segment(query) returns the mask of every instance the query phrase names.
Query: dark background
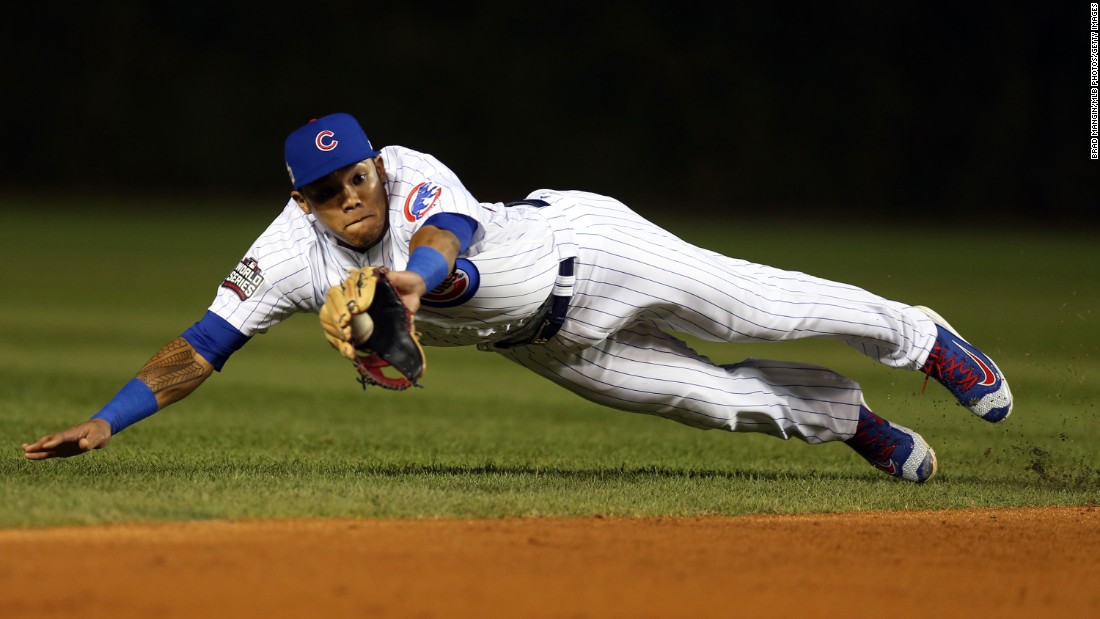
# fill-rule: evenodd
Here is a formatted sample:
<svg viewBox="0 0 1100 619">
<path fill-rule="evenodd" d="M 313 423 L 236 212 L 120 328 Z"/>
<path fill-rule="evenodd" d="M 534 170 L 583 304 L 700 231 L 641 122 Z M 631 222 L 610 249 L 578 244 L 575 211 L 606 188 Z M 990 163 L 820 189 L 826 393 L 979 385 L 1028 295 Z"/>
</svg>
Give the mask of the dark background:
<svg viewBox="0 0 1100 619">
<path fill-rule="evenodd" d="M 243 5 L 203 0 L 123 3 L 117 0 L 71 6 L 23 3 L 5 9 L 5 155 L 0 180 L 7 208 L 25 205 L 27 195 L 166 197 L 225 206 L 226 200 L 277 210 L 289 189 L 281 157 L 284 135 L 313 117 L 341 110 L 358 116 L 375 145 L 398 144 L 433 153 L 455 170 L 479 200 L 515 199 L 539 187 L 584 189 L 614 195 L 644 211 L 702 212 L 790 221 L 883 219 L 902 222 L 1077 226 L 1096 199 L 1097 164 L 1088 153 L 1088 2 L 1015 8 L 1010 4 L 844 3 L 516 2 L 389 3 L 341 2 Z"/>
</svg>

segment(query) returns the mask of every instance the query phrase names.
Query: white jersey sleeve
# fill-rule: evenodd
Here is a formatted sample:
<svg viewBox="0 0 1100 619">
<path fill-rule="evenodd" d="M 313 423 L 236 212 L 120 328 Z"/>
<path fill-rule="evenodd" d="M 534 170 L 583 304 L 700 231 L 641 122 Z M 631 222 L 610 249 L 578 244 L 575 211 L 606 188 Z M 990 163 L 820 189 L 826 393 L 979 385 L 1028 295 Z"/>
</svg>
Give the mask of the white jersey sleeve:
<svg viewBox="0 0 1100 619">
<path fill-rule="evenodd" d="M 236 264 L 219 287 L 209 310 L 222 318 L 246 336 L 262 333 L 298 311 L 316 311 L 317 304 L 311 266 L 308 257 L 318 241 L 313 226 L 292 199 L 282 212 L 256 240 L 240 262 Z"/>
</svg>

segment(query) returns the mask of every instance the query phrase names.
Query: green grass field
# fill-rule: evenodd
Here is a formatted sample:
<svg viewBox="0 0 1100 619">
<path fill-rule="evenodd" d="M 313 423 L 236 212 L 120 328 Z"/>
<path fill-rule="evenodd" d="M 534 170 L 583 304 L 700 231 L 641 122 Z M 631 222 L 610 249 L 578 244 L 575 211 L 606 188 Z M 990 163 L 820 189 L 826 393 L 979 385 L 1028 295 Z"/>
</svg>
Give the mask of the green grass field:
<svg viewBox="0 0 1100 619">
<path fill-rule="evenodd" d="M 202 315 L 221 280 L 270 220 L 272 212 L 197 211 L 189 204 L 116 205 L 105 201 L 77 206 L 36 205 L 4 214 L 0 250 L 5 296 L 0 304 L 0 527 L 179 519 L 339 516 L 390 517 L 715 514 L 1094 504 L 1100 499 L 1100 358 L 1100 262 L 1096 240 L 1085 234 L 1000 231 L 966 234 L 927 229 L 821 227 L 787 230 L 784 223 L 672 228 L 693 242 L 739 257 L 861 285 L 890 298 L 933 306 L 994 357 L 1011 380 L 1018 403 L 1006 424 L 988 425 L 962 409 L 933 381 L 921 395 L 922 374 L 889 370 L 837 342 L 812 341 L 759 345 L 698 345 L 716 361 L 732 362 L 749 356 L 810 361 L 831 367 L 862 382 L 872 408 L 922 433 L 938 451 L 942 473 L 923 487 L 894 481 L 866 464 L 842 444 L 814 446 L 757 435 L 697 431 L 659 418 L 616 412 L 588 403 L 493 355 L 469 349 L 428 349 L 430 365 L 421 390 L 402 393 L 359 390 L 349 365 L 328 348 L 313 315 L 300 315 L 251 342 L 193 396 L 118 435 L 107 449 L 67 460 L 24 461 L 19 445 L 89 417 L 156 351 Z"/>
</svg>

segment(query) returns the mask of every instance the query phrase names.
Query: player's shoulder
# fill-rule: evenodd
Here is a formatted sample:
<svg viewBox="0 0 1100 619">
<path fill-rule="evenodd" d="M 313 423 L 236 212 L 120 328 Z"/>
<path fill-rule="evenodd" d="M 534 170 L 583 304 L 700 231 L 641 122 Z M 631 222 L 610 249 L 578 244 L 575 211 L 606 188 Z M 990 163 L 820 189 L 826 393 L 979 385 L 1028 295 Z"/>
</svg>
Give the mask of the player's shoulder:
<svg viewBox="0 0 1100 619">
<path fill-rule="evenodd" d="M 264 235 L 291 241 L 311 242 L 314 237 L 312 233 L 314 226 L 314 219 L 302 210 L 295 200 L 289 199 L 285 206 L 272 221 L 264 232 Z"/>
<path fill-rule="evenodd" d="M 243 302 L 258 294 L 262 297 L 274 288 L 283 290 L 289 282 L 294 289 L 302 288 L 302 284 L 308 281 L 311 272 L 310 257 L 318 240 L 311 218 L 303 212 L 294 201 L 290 200 L 265 229 L 255 240 L 238 264 L 237 263 L 221 285 L 221 289 L 227 289 Z M 215 307 L 237 307 L 233 296 L 220 289 L 219 295 L 224 297 L 223 304 Z"/>
<path fill-rule="evenodd" d="M 381 149 L 381 155 L 386 172 L 390 177 L 401 180 L 411 178 L 429 178 L 435 176 L 454 176 L 453 172 L 434 155 L 399 145 L 389 145 Z"/>
<path fill-rule="evenodd" d="M 388 145 L 381 148 L 380 152 L 384 160 L 389 159 L 399 160 L 402 159 L 408 159 L 414 161 L 420 159 L 435 159 L 430 154 L 400 145 Z"/>
<path fill-rule="evenodd" d="M 257 259 L 267 258 L 269 262 L 285 262 L 305 259 L 312 248 L 318 241 L 313 219 L 302 210 L 292 198 L 254 242 L 249 252 Z"/>
</svg>

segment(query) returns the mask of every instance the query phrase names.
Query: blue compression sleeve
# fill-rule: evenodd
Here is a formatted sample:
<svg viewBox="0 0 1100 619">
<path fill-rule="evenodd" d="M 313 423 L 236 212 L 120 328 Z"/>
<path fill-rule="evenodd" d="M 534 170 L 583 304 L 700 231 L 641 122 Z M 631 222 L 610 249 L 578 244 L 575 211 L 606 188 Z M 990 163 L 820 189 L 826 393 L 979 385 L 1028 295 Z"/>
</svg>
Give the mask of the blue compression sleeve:
<svg viewBox="0 0 1100 619">
<path fill-rule="evenodd" d="M 231 354 L 241 348 L 250 338 L 239 331 L 218 315 L 207 311 L 200 321 L 196 323 L 181 335 L 204 359 L 206 359 L 216 370 L 220 371 Z"/>
<path fill-rule="evenodd" d="M 92 419 L 101 419 L 107 421 L 111 428 L 112 435 L 120 432 L 127 427 L 157 412 L 158 404 L 154 395 L 150 388 L 138 378 L 134 378 L 123 387 Z"/>
<path fill-rule="evenodd" d="M 407 265 L 406 270 L 415 272 L 422 276 L 427 286 L 428 291 L 435 289 L 445 280 L 450 273 L 450 266 L 446 257 L 441 253 L 433 248 L 426 246 L 419 246 L 413 250 Z"/>
<path fill-rule="evenodd" d="M 242 334 L 220 317 L 208 311 L 203 318 L 181 335 L 202 356 L 220 371 L 228 357 L 250 339 Z M 138 378 L 134 378 L 121 389 L 93 418 L 106 420 L 111 426 L 112 434 L 116 434 L 131 425 L 157 412 L 158 406 L 155 396 L 149 387 Z"/>
<path fill-rule="evenodd" d="M 469 247 L 474 233 L 478 229 L 478 224 L 476 220 L 468 216 L 455 213 L 438 213 L 430 217 L 425 221 L 424 225 L 430 225 L 450 232 L 456 235 L 460 242 L 460 253 L 464 251 Z"/>
</svg>

